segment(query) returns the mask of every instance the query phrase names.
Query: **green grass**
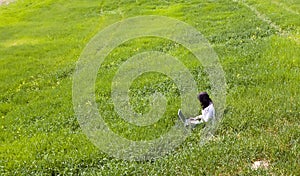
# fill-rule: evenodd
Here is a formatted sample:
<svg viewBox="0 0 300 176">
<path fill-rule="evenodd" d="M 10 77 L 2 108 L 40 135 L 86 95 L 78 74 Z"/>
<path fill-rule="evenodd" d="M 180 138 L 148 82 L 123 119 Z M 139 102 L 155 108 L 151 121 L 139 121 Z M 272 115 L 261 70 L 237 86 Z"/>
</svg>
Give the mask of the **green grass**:
<svg viewBox="0 0 300 176">
<path fill-rule="evenodd" d="M 154 1 L 77 1 L 47 0 L 43 1 L 27 0 L 20 0 L 7 5 L 0 6 L 0 150 L 0 175 L 49 175 L 53 174 L 122 175 L 286 175 L 296 175 L 300 173 L 300 94 L 299 83 L 300 67 L 299 24 L 299 16 L 291 11 L 299 12 L 300 3 L 292 0 L 281 1 L 282 7 L 268 1 L 250 0 L 246 3 L 252 6 L 290 34 L 288 37 L 280 36 L 278 31 L 260 19 L 248 8 L 241 3 L 230 1 Z M 187 140 L 168 155 L 154 161 L 133 162 L 116 159 L 98 150 L 88 139 L 81 130 L 73 110 L 72 99 L 72 77 L 79 56 L 90 39 L 101 29 L 120 20 L 139 15 L 164 15 L 184 21 L 199 30 L 209 41 L 218 55 L 222 66 L 226 74 L 227 94 L 225 115 L 213 139 L 200 148 L 199 145 L 201 128 L 197 128 Z M 148 98 L 154 91 L 159 91 L 168 97 L 167 111 L 163 118 L 154 125 L 142 128 L 127 123 L 115 114 L 110 96 L 111 81 L 118 68 L 127 58 L 143 51 L 161 51 L 173 55 L 182 61 L 191 72 L 198 84 L 198 90 L 211 91 L 208 79 L 200 63 L 196 62 L 194 56 L 181 46 L 169 41 L 150 37 L 129 41 L 116 48 L 106 59 L 99 70 L 96 85 L 96 100 L 101 111 L 110 117 L 105 119 L 114 131 L 127 138 L 135 140 L 142 139 L 153 139 L 166 132 L 175 122 L 180 99 L 175 85 L 168 77 L 156 73 L 146 74 L 134 81 L 131 87 L 131 103 L 137 112 L 146 113 L 150 107 Z M 251 170 L 252 162 L 257 160 L 268 160 L 270 165 L 268 169 Z"/>
</svg>

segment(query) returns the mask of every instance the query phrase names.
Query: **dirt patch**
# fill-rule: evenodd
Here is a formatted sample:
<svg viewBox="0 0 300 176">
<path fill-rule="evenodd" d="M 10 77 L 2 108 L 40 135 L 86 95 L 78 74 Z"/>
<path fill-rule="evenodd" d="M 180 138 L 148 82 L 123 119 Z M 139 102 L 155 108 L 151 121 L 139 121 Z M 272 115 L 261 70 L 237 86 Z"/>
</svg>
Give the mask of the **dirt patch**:
<svg viewBox="0 0 300 176">
<path fill-rule="evenodd" d="M 0 5 L 8 5 L 10 3 L 14 1 L 15 0 L 0 0 Z"/>
</svg>

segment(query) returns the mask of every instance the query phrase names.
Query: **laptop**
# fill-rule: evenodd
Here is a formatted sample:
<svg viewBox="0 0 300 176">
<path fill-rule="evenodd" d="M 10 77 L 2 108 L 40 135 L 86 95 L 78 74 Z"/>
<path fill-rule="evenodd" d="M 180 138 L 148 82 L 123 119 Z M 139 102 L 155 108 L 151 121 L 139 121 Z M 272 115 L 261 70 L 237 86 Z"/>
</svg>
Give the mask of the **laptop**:
<svg viewBox="0 0 300 176">
<path fill-rule="evenodd" d="M 179 120 L 183 122 L 184 123 L 186 123 L 186 118 L 183 114 L 180 108 L 178 111 L 178 114 Z"/>
</svg>

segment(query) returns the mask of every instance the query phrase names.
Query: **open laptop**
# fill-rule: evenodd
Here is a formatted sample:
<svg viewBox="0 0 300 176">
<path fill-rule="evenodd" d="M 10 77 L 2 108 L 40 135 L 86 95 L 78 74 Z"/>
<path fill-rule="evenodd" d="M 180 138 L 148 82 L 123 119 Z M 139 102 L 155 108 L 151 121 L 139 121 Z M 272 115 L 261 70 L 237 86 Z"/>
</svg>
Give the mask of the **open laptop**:
<svg viewBox="0 0 300 176">
<path fill-rule="evenodd" d="M 184 123 L 186 123 L 186 118 L 182 112 L 180 108 L 178 111 L 178 114 L 179 120 L 183 122 Z"/>
</svg>

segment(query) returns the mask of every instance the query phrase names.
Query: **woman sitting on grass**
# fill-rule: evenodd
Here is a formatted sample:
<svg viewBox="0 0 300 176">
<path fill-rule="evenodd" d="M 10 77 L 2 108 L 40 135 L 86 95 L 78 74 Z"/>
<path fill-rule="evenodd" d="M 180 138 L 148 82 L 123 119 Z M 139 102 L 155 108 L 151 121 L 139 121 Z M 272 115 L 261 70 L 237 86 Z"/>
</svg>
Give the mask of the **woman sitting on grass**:
<svg viewBox="0 0 300 176">
<path fill-rule="evenodd" d="M 215 115 L 215 111 L 212 100 L 210 99 L 209 95 L 205 92 L 201 92 L 198 96 L 198 100 L 199 100 L 202 107 L 202 114 L 193 118 L 186 119 L 182 119 L 185 125 L 186 126 L 190 125 L 193 127 L 194 127 L 199 124 L 208 122 L 213 119 Z"/>
</svg>

